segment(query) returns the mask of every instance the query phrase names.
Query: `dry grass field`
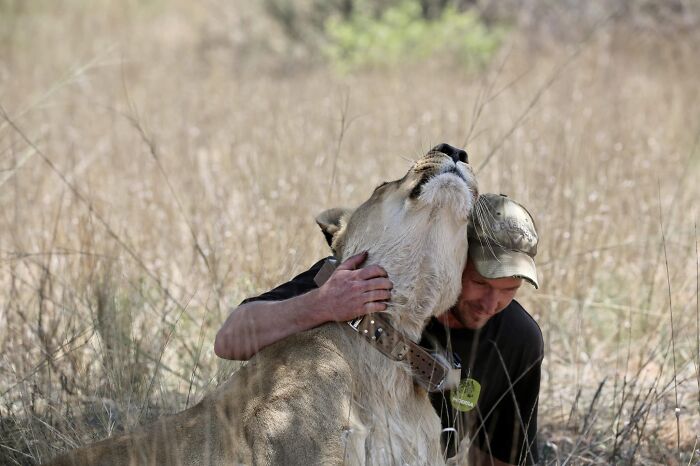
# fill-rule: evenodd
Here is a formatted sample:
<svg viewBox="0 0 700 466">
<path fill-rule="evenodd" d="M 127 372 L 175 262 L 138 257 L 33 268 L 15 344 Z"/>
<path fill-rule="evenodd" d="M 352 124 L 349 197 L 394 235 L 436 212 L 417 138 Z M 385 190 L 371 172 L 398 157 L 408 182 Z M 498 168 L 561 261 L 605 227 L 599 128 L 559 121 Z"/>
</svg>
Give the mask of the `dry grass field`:
<svg viewBox="0 0 700 466">
<path fill-rule="evenodd" d="M 514 26 L 489 67 L 469 70 L 437 57 L 426 62 L 339 74 L 286 42 L 272 23 L 246 1 L 22 1 L 0 0 L 0 417 L 0 464 L 36 464 L 59 452 L 192 405 L 236 367 L 213 355 L 213 336 L 230 309 L 247 296 L 263 291 L 305 269 L 328 251 L 312 217 L 327 207 L 356 204 L 379 182 L 402 174 L 410 161 L 440 141 L 466 146 L 484 192 L 504 192 L 528 205 L 542 234 L 539 261 L 543 287 L 523 290 L 520 299 L 539 321 L 547 345 L 540 402 L 540 446 L 545 464 L 700 464 L 700 381 L 698 275 L 700 172 L 700 40 L 690 31 L 613 21 L 602 22 L 575 39 L 541 31 L 534 37 Z"/>
</svg>

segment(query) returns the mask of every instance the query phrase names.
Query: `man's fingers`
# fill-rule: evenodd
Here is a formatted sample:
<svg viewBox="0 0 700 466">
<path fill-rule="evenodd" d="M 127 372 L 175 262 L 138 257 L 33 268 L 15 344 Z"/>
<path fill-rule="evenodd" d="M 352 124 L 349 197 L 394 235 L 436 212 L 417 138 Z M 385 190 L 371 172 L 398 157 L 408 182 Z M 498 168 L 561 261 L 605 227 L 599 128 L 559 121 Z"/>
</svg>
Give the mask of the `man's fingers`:
<svg viewBox="0 0 700 466">
<path fill-rule="evenodd" d="M 373 301 L 375 302 L 371 302 L 367 303 L 363 306 L 366 313 L 370 313 L 379 312 L 386 310 L 387 306 L 387 304 L 383 302 L 379 301 Z"/>
<path fill-rule="evenodd" d="M 382 277 L 377 277 L 364 281 L 364 287 L 365 291 L 380 290 L 390 290 L 393 288 L 393 284 L 388 278 Z"/>
<path fill-rule="evenodd" d="M 366 260 L 367 256 L 367 251 L 360 253 L 352 256 L 340 264 L 337 268 L 337 270 L 355 270 Z"/>
<path fill-rule="evenodd" d="M 378 265 L 374 264 L 366 267 L 362 269 L 358 272 L 358 277 L 362 280 L 366 280 L 371 279 L 377 277 L 387 277 L 387 273 L 383 268 Z"/>
<path fill-rule="evenodd" d="M 363 294 L 363 296 L 366 302 L 386 301 L 391 298 L 391 292 L 388 290 L 381 289 L 379 290 L 375 290 L 369 291 Z"/>
</svg>

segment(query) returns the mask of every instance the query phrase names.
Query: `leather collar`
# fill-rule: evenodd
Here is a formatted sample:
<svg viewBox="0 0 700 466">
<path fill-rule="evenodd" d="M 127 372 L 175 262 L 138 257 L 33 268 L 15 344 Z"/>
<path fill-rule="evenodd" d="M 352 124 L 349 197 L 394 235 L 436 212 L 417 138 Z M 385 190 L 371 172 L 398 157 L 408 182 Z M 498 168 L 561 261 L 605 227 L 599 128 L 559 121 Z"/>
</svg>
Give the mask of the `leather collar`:
<svg viewBox="0 0 700 466">
<path fill-rule="evenodd" d="M 368 314 L 346 322 L 350 327 L 383 354 L 393 360 L 408 363 L 412 371 L 414 382 L 430 392 L 442 391 L 454 388 L 459 384 L 461 373 L 460 365 L 449 362 L 445 356 L 437 352 L 432 353 L 417 344 L 390 324 L 386 318 L 379 314 Z M 327 280 L 335 269 L 338 263 L 335 258 L 328 258 L 313 280 L 319 287 Z"/>
</svg>

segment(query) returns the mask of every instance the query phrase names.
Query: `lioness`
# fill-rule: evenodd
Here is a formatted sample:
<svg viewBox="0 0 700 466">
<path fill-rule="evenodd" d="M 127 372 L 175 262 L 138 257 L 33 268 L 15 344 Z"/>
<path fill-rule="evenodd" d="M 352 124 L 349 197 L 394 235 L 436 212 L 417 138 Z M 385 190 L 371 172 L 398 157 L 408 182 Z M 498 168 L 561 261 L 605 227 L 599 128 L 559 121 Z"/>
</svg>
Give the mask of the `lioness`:
<svg viewBox="0 0 700 466">
<path fill-rule="evenodd" d="M 263 349 L 229 380 L 191 409 L 159 420 L 132 433 L 109 439 L 56 458 L 51 465 L 198 465 L 267 464 L 290 465 L 332 464 L 443 464 L 440 448 L 440 423 L 423 388 L 414 384 L 408 364 L 387 358 L 345 324 L 332 323 L 288 338 Z M 446 311 L 456 300 L 460 290 L 460 278 L 467 254 L 467 223 L 477 195 L 477 183 L 465 160 L 433 150 L 413 164 L 404 178 L 378 186 L 367 201 L 353 211 L 331 209 L 317 219 L 336 256 L 342 259 L 366 250 L 370 252 L 366 264 L 379 263 L 393 280 L 392 299 L 383 315 L 398 330 L 417 342 L 427 317 Z"/>
</svg>

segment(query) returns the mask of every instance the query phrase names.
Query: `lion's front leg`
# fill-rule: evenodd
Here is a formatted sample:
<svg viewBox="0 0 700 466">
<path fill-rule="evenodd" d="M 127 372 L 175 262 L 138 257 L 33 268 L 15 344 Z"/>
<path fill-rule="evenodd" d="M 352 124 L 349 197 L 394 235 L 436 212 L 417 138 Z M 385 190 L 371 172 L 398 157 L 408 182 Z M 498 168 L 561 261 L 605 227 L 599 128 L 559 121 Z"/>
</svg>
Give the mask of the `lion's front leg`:
<svg viewBox="0 0 700 466">
<path fill-rule="evenodd" d="M 343 463 L 350 466 L 365 466 L 367 458 L 367 439 L 369 431 L 354 411 L 350 410 L 346 425 L 343 430 L 342 437 L 344 452 L 343 459 Z"/>
</svg>

